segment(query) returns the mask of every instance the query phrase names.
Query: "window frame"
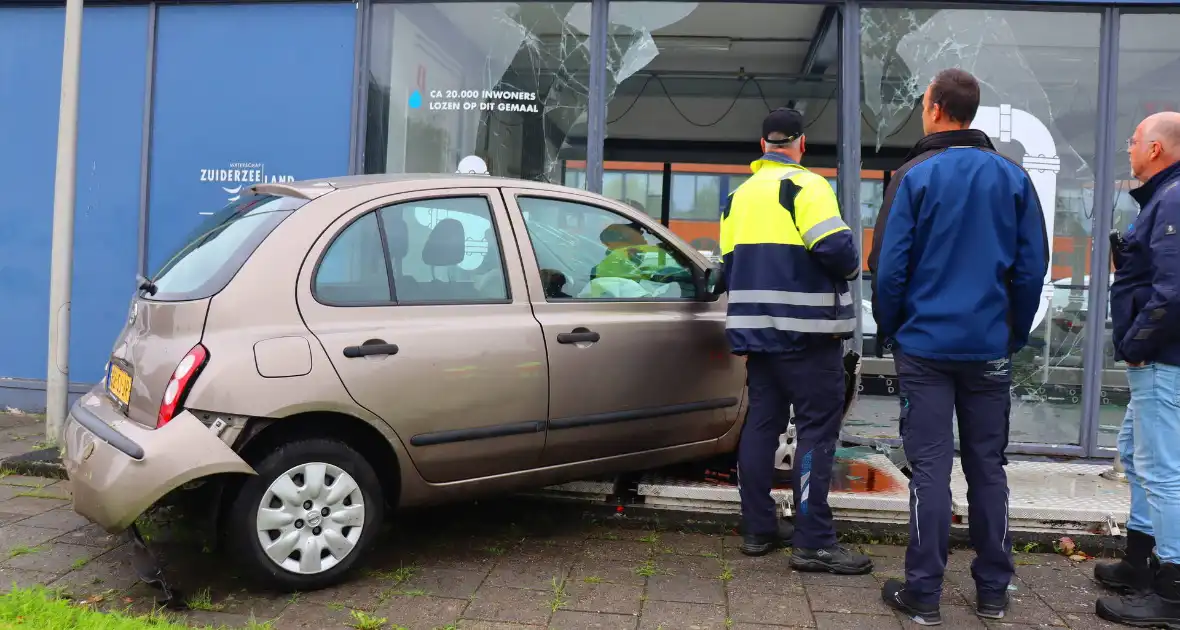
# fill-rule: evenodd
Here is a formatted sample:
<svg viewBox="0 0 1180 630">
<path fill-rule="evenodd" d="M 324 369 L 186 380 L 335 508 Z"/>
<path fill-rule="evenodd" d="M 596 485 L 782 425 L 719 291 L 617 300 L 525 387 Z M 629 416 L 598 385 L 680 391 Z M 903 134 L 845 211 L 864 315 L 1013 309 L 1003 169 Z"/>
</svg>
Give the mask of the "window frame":
<svg viewBox="0 0 1180 630">
<path fill-rule="evenodd" d="M 603 298 L 553 298 L 545 294 L 543 286 L 539 286 L 539 291 L 545 302 L 553 304 L 584 304 L 611 303 L 642 304 L 646 303 L 679 304 L 706 303 L 698 285 L 704 273 L 704 269 L 699 264 L 684 248 L 678 246 L 665 234 L 660 231 L 664 226 L 649 220 L 648 216 L 629 206 L 629 213 L 605 205 L 596 199 L 584 198 L 577 196 L 559 196 L 540 190 L 517 190 L 504 190 L 506 195 L 511 195 L 515 209 L 520 218 L 525 238 L 539 277 L 540 263 L 531 232 L 528 228 L 528 220 L 524 215 L 526 210 L 520 203 L 520 199 L 536 199 L 542 201 L 561 202 L 599 210 L 640 225 L 646 231 L 657 238 L 672 252 L 683 258 L 691 272 L 695 295 L 688 297 Z"/>
<path fill-rule="evenodd" d="M 397 306 L 402 307 L 431 306 L 476 306 L 509 304 L 513 302 L 512 285 L 504 249 L 502 236 L 491 195 L 482 191 L 466 194 L 450 191 L 446 194 L 418 196 L 396 200 L 369 208 L 348 220 L 329 240 L 320 252 L 309 278 L 311 296 L 316 303 L 330 308 L 363 308 Z M 499 257 L 499 265 L 506 297 L 481 300 L 448 300 L 403 302 L 398 297 L 385 227 L 380 214 L 385 209 L 408 204 L 428 202 L 442 199 L 479 199 L 485 201 L 492 232 Z M 317 278 L 325 258 L 339 238 L 357 222 L 370 215 L 374 216 L 378 226 L 378 232 L 391 300 L 356 303 L 337 303 L 323 299 L 317 290 Z M 489 242 L 489 252 L 493 243 Z"/>
</svg>

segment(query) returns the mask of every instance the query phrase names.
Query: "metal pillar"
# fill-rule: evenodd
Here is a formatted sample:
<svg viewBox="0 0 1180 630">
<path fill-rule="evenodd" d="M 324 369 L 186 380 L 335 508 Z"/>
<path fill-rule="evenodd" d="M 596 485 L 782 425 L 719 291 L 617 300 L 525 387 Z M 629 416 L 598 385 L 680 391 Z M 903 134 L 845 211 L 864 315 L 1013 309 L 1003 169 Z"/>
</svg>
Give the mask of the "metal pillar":
<svg viewBox="0 0 1180 630">
<path fill-rule="evenodd" d="M 55 180 L 51 255 L 49 339 L 46 396 L 46 439 L 55 444 L 68 412 L 70 316 L 70 302 L 72 287 L 74 215 L 75 209 L 78 112 L 81 40 L 82 36 L 83 0 L 66 0 Z"/>
<path fill-rule="evenodd" d="M 590 72 L 588 87 L 586 178 L 586 187 L 589 192 L 602 193 L 604 165 L 603 164 L 607 109 L 607 71 L 608 63 L 609 0 L 591 0 L 591 25 L 589 38 Z"/>
<path fill-rule="evenodd" d="M 1116 152 L 1115 132 L 1117 121 L 1117 106 L 1119 26 L 1119 10 L 1110 6 L 1102 12 L 1096 128 L 1096 156 L 1092 230 L 1093 240 L 1088 301 L 1088 316 L 1083 351 L 1084 378 L 1083 382 L 1080 444 L 1089 455 L 1097 454 L 1097 434 L 1101 404 L 1101 392 L 1105 362 L 1103 321 L 1108 308 L 1110 265 L 1110 246 L 1108 236 L 1113 224 L 1114 184 L 1114 173 L 1111 161 Z"/>
<path fill-rule="evenodd" d="M 844 218 L 856 236 L 858 251 L 863 253 L 862 240 L 863 233 L 860 200 L 861 166 L 861 128 L 860 103 L 861 99 L 860 26 L 859 3 L 855 0 L 846 0 L 841 8 L 840 59 L 840 79 L 839 156 L 838 183 L 840 204 Z M 863 334 L 862 283 L 859 279 L 850 285 L 857 318 L 854 347 L 857 352 L 863 354 Z"/>
</svg>

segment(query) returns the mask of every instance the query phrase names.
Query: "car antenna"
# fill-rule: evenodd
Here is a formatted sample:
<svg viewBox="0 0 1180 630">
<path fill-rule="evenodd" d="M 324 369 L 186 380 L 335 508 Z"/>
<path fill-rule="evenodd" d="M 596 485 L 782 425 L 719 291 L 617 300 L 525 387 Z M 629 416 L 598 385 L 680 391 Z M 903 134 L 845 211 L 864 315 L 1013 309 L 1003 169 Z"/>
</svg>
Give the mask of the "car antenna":
<svg viewBox="0 0 1180 630">
<path fill-rule="evenodd" d="M 153 296 L 157 293 L 158 289 L 157 285 L 151 280 L 142 275 L 137 275 L 138 286 L 137 290 L 145 293 L 150 296 Z"/>
</svg>

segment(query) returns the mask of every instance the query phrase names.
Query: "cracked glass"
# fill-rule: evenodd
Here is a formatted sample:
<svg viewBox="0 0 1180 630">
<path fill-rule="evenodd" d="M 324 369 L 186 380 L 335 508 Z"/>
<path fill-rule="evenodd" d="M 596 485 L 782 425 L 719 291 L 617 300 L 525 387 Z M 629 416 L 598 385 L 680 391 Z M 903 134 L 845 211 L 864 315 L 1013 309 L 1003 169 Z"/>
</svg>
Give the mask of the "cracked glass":
<svg viewBox="0 0 1180 630">
<path fill-rule="evenodd" d="M 1125 232 L 1134 223 L 1140 208 L 1128 192 L 1140 185 L 1131 172 L 1126 142 L 1143 119 L 1157 112 L 1180 111 L 1180 84 L 1176 79 L 1180 74 L 1180 43 L 1174 35 L 1180 27 L 1180 14 L 1123 14 L 1121 18 L 1118 66 L 1117 119 L 1114 137 L 1115 153 L 1111 156 L 1115 180 L 1113 228 Z M 1103 400 L 1125 402 L 1129 396 L 1124 363 L 1115 361 L 1112 352 L 1105 357 L 1106 370 L 1103 375 Z M 1105 406 L 1100 420 L 1097 444 L 1102 447 L 1115 447 L 1118 432 L 1123 420 L 1122 408 L 1107 410 Z"/>
<path fill-rule="evenodd" d="M 589 88 L 589 3 L 448 2 L 412 4 L 374 4 L 372 12 L 364 167 L 366 173 L 481 173 L 537 181 L 562 182 L 564 160 L 585 158 L 586 118 Z"/>
<path fill-rule="evenodd" d="M 1080 434 L 1084 339 L 1090 334 L 1102 334 L 1109 353 L 1109 319 L 1088 317 L 1087 306 L 1092 245 L 1094 164 L 1100 16 L 1096 13 L 1083 13 L 915 8 L 871 8 L 861 10 L 863 158 L 896 170 L 904 162 L 905 154 L 922 135 L 920 101 L 934 74 L 947 67 L 958 67 L 973 73 L 981 84 L 981 107 L 972 126 L 987 132 L 1000 152 L 1025 167 L 1038 190 L 1050 232 L 1051 262 L 1040 311 L 1028 346 L 1013 358 L 1011 442 L 1051 445 L 1078 444 Z M 868 439 L 896 438 L 899 407 L 894 366 L 889 358 L 868 365 L 861 404 L 845 428 L 848 433 Z M 870 248 L 876 209 L 862 218 L 863 243 Z M 876 341 L 871 317 L 865 316 L 866 353 L 871 357 Z M 1119 398 L 1104 396 L 1103 416 L 1118 412 Z"/>
<path fill-rule="evenodd" d="M 836 162 L 836 30 L 822 5 L 721 2 L 661 2 L 613 0 L 609 6 L 607 49 L 607 112 L 603 194 L 629 204 L 666 223 L 680 237 L 709 256 L 719 256 L 719 214 L 730 193 L 750 176 L 750 163 L 760 156 L 760 122 L 774 108 L 792 105 L 804 112 L 807 146 L 802 164 L 834 179 Z M 581 181 L 583 164 L 570 161 L 566 182 L 574 186 Z M 816 54 L 809 58 L 810 43 L 817 33 L 829 35 Z"/>
</svg>

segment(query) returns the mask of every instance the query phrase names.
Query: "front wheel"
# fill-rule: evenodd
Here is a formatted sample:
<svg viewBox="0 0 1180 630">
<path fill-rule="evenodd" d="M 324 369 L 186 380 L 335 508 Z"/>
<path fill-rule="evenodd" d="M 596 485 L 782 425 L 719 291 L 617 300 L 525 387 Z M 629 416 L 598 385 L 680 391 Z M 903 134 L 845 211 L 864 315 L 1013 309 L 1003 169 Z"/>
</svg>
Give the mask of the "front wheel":
<svg viewBox="0 0 1180 630">
<path fill-rule="evenodd" d="M 301 440 L 283 445 L 265 457 L 255 468 L 258 474 L 244 482 L 231 504 L 226 534 L 232 547 L 257 579 L 279 589 L 307 591 L 323 588 L 341 581 L 373 541 L 382 522 L 384 505 L 381 485 L 373 469 L 363 457 L 348 445 L 332 439 L 317 438 Z"/>
</svg>

